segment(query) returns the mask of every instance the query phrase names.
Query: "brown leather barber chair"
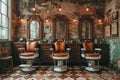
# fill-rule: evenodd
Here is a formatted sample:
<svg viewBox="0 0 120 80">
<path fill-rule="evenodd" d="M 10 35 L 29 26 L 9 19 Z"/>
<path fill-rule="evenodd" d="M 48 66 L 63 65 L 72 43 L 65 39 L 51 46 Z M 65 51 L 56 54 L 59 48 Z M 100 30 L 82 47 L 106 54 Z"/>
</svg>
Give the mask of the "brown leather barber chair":
<svg viewBox="0 0 120 80">
<path fill-rule="evenodd" d="M 84 68 L 88 71 L 99 71 L 99 61 L 101 58 L 100 52 L 101 50 L 102 49 L 98 48 L 93 49 L 93 43 L 89 40 L 85 40 L 85 42 L 83 42 L 83 48 L 81 49 L 83 53 L 82 52 L 82 57 L 86 59 L 88 63 L 88 66 Z"/>
<path fill-rule="evenodd" d="M 54 61 L 54 64 L 53 71 L 60 72 L 64 72 L 68 70 L 67 65 L 67 61 L 69 57 L 69 54 L 70 48 L 66 48 L 66 43 L 62 40 L 61 39 L 57 41 L 54 43 L 54 48 L 51 48 L 52 52 L 52 57 Z"/>
<path fill-rule="evenodd" d="M 38 44 L 36 41 L 27 41 L 26 44 L 26 48 L 20 48 L 18 49 L 22 52 L 19 54 L 19 56 L 21 60 L 21 65 L 19 65 L 20 69 L 25 72 L 30 72 L 36 70 L 36 66 L 34 66 L 32 65 L 34 60 L 36 59 L 34 58 L 36 58 L 40 55 L 38 54 L 39 52 L 39 48 L 37 48 Z"/>
</svg>

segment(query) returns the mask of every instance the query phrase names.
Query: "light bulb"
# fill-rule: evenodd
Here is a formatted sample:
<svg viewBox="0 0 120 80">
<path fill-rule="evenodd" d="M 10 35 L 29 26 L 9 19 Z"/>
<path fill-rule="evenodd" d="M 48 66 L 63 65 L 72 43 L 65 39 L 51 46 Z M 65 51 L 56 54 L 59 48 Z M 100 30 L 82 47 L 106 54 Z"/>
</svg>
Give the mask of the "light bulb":
<svg viewBox="0 0 120 80">
<path fill-rule="evenodd" d="M 86 11 L 89 11 L 89 8 L 87 6 Z"/>
</svg>

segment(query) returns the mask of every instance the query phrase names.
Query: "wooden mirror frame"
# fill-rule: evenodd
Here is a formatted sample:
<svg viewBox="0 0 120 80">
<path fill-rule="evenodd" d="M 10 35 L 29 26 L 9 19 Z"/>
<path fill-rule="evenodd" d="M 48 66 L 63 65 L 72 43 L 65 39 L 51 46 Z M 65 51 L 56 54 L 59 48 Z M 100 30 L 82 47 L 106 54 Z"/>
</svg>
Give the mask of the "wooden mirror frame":
<svg viewBox="0 0 120 80">
<path fill-rule="evenodd" d="M 28 20 L 28 25 L 27 32 L 28 40 L 30 40 L 30 23 L 34 20 L 39 22 L 39 39 L 42 39 L 43 37 L 42 32 L 43 34 L 43 21 L 40 17 L 39 15 L 34 15 L 30 16 L 30 18 Z"/>
<path fill-rule="evenodd" d="M 65 33 L 65 39 L 68 39 L 69 27 L 69 21 L 67 17 L 64 15 L 59 14 L 55 15 L 55 18 L 53 20 L 53 35 L 54 33 L 53 38 L 56 39 L 56 25 L 57 21 L 61 20 L 62 21 L 66 24 L 65 27 L 66 27 L 65 30 L 66 28 Z"/>
<path fill-rule="evenodd" d="M 94 36 L 93 37 L 94 31 L 94 19 L 92 19 L 90 15 L 84 15 L 80 18 L 79 19 L 79 38 L 82 39 L 83 39 L 82 36 L 82 24 L 84 20 L 87 20 L 91 23 L 90 32 L 91 30 L 90 34 L 90 38 L 91 40 Z M 88 38 L 87 37 L 87 39 L 88 39 Z"/>
</svg>

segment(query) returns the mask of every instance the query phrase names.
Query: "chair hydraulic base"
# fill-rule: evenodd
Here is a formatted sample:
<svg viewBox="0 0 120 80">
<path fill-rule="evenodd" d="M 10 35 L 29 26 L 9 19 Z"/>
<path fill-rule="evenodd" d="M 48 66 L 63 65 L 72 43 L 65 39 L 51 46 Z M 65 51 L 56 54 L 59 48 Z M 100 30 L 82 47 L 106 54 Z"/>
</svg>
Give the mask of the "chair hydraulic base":
<svg viewBox="0 0 120 80">
<path fill-rule="evenodd" d="M 28 68 L 21 68 L 21 71 L 26 72 L 31 72 L 36 70 L 36 68 L 35 67 L 32 67 Z"/>
<path fill-rule="evenodd" d="M 68 66 L 59 66 L 61 67 L 58 66 L 54 66 L 53 69 L 53 71 L 58 72 L 66 72 L 68 70 L 67 67 Z"/>
<path fill-rule="evenodd" d="M 19 66 L 21 70 L 21 71 L 26 72 L 31 72 L 36 70 L 36 67 L 34 67 L 30 65 L 29 65 L 21 64 L 23 65 L 19 65 Z"/>
<path fill-rule="evenodd" d="M 94 72 L 99 71 L 99 68 L 87 67 L 85 67 L 85 70 Z"/>
</svg>

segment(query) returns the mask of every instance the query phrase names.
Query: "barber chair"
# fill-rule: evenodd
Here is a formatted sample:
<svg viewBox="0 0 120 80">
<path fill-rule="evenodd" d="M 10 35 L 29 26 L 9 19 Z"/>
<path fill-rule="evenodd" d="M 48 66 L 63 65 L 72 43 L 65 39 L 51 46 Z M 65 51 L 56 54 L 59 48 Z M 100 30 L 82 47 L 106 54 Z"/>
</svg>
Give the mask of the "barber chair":
<svg viewBox="0 0 120 80">
<path fill-rule="evenodd" d="M 7 47 L 4 47 L 0 48 L 0 73 L 6 73 L 4 72 L 8 73 L 9 71 L 13 71 L 13 61 L 12 56 L 10 56 L 9 52 L 9 48 Z"/>
<path fill-rule="evenodd" d="M 20 52 L 21 51 L 19 55 L 19 56 L 21 60 L 21 64 L 19 66 L 21 70 L 21 71 L 26 72 L 28 72 L 35 71 L 37 67 L 32 65 L 35 59 L 36 58 L 40 55 L 38 54 L 39 52 L 39 48 L 37 48 L 38 44 L 36 41 L 27 41 L 26 44 L 26 48 L 19 48 Z"/>
<path fill-rule="evenodd" d="M 67 65 L 67 61 L 69 57 L 69 54 L 70 48 L 66 48 L 66 44 L 63 40 L 59 40 L 54 43 L 54 48 L 51 48 L 52 52 L 52 58 L 54 61 L 53 71 L 58 72 L 64 72 L 68 70 Z"/>
<path fill-rule="evenodd" d="M 95 48 L 93 51 L 93 43 L 89 40 L 85 40 L 85 42 L 83 42 L 83 48 L 81 48 L 82 53 L 81 56 L 87 60 L 88 64 L 88 66 L 84 68 L 86 69 L 84 70 L 91 71 L 99 71 L 100 70 L 99 65 L 99 61 L 101 58 L 101 54 L 100 53 L 101 49 L 99 48 Z"/>
</svg>

